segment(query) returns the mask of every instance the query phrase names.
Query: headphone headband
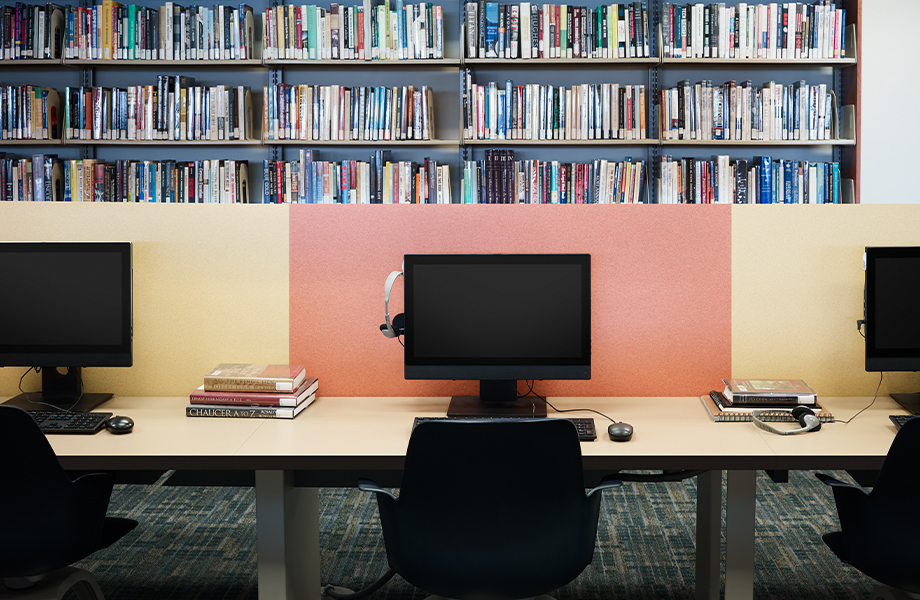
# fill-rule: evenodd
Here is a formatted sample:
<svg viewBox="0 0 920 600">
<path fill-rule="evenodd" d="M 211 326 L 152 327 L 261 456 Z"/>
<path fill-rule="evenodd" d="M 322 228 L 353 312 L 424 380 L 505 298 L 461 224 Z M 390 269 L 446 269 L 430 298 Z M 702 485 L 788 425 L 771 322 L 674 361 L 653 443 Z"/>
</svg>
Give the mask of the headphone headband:
<svg viewBox="0 0 920 600">
<path fill-rule="evenodd" d="M 398 331 L 394 328 L 389 315 L 388 306 L 389 299 L 392 287 L 395 281 L 399 276 L 403 275 L 403 271 L 399 270 L 400 271 L 392 271 L 388 276 L 385 282 L 385 323 L 381 326 L 381 330 L 387 338 L 394 338 L 401 334 L 401 331 Z"/>
<path fill-rule="evenodd" d="M 775 413 L 775 411 L 770 409 L 759 409 L 751 411 L 752 421 L 756 427 L 775 434 L 784 435 L 795 435 L 820 429 L 821 423 L 819 419 L 811 409 L 805 406 L 797 406 L 791 411 L 791 415 L 796 418 L 801 426 L 801 429 L 785 430 L 775 428 L 759 417 L 765 413 Z"/>
</svg>

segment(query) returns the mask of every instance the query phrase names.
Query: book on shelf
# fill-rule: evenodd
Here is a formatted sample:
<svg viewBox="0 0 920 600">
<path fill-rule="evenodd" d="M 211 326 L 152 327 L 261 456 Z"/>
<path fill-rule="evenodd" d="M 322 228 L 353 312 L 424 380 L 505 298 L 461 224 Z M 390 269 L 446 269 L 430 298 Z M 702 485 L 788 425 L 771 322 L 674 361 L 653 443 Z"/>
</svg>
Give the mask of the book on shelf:
<svg viewBox="0 0 920 600">
<path fill-rule="evenodd" d="M 204 389 L 208 391 L 265 391 L 294 392 L 307 377 L 304 365 L 241 363 L 221 363 L 204 376 Z"/>
<path fill-rule="evenodd" d="M 308 399 L 314 396 L 318 386 L 318 380 L 314 378 L 305 378 L 294 392 L 237 391 L 206 391 L 203 384 L 190 394 L 190 404 L 245 406 L 264 406 L 293 407 L 298 406 Z"/>
<path fill-rule="evenodd" d="M 750 379 L 741 379 L 733 378 L 722 380 L 725 385 L 723 394 L 729 403 L 734 404 L 766 403 L 783 404 L 816 404 L 816 392 L 801 379 L 786 380 Z"/>
<path fill-rule="evenodd" d="M 295 406 L 248 406 L 199 404 L 193 403 L 186 406 L 186 417 L 216 417 L 239 418 L 259 418 L 292 419 L 301 413 L 314 401 L 316 396 L 314 392 L 306 397 L 301 403 Z"/>
<path fill-rule="evenodd" d="M 714 422 L 750 422 L 752 418 L 751 410 L 731 411 L 722 410 L 712 397 L 721 393 L 717 392 L 700 396 L 701 403 Z M 798 422 L 791 414 L 792 408 L 785 409 L 779 408 L 760 415 L 760 420 L 768 422 Z M 822 408 L 816 415 L 821 422 L 834 422 L 834 416 Z"/>
</svg>

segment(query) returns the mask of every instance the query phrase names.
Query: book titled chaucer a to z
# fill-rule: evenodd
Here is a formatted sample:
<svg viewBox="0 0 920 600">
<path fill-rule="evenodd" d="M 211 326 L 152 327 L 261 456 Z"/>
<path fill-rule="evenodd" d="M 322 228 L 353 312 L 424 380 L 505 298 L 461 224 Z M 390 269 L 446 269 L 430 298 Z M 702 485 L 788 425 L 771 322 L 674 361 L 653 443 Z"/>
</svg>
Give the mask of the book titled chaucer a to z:
<svg viewBox="0 0 920 600">
<path fill-rule="evenodd" d="M 275 406 L 249 406 L 190 404 L 186 407 L 186 417 L 212 417 L 293 419 L 315 400 L 315 392 L 298 405 L 289 407 Z"/>
<path fill-rule="evenodd" d="M 292 392 L 298 389 L 306 377 L 305 367 L 301 365 L 235 363 L 222 363 L 204 376 L 203 388 L 207 391 L 247 391 L 270 392 Z"/>
</svg>

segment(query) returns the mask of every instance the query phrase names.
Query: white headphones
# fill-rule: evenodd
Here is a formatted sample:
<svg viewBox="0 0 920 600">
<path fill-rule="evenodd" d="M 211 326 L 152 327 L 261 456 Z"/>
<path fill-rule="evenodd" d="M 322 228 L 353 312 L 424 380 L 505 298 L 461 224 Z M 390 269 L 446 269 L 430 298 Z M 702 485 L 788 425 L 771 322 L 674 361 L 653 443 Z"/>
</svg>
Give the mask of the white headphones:
<svg viewBox="0 0 920 600">
<path fill-rule="evenodd" d="M 811 409 L 805 406 L 797 406 L 791 410 L 791 415 L 796 418 L 801 426 L 801 429 L 786 430 L 776 429 L 759 417 L 765 413 L 771 413 L 775 414 L 775 410 L 767 409 L 752 410 L 752 422 L 759 428 L 769 432 L 781 435 L 795 435 L 812 431 L 816 431 L 821 428 L 821 423 L 819 419 Z"/>
<path fill-rule="evenodd" d="M 398 322 L 395 328 L 389 316 L 388 305 L 391 289 L 396 279 L 403 274 L 402 270 L 398 271 L 392 271 L 388 276 L 385 282 L 385 323 L 380 326 L 380 329 L 387 338 L 394 338 L 403 333 L 404 327 L 399 325 Z M 402 314 L 394 316 L 393 322 L 403 315 Z"/>
</svg>

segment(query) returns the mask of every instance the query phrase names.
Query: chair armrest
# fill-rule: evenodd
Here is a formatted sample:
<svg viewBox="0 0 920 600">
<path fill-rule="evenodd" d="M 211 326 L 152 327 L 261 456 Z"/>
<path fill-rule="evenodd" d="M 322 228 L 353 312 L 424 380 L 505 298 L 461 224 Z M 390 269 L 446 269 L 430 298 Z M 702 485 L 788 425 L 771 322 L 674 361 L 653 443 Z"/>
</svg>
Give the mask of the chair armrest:
<svg viewBox="0 0 920 600">
<path fill-rule="evenodd" d="M 393 493 L 381 487 L 375 482 L 373 480 L 361 478 L 358 483 L 358 489 L 365 492 L 381 493 L 390 497 L 394 500 L 399 499 Z"/>
<path fill-rule="evenodd" d="M 862 492 L 868 496 L 868 492 L 860 486 L 844 482 L 824 473 L 817 473 L 816 471 L 815 475 L 822 483 L 837 488 L 851 488 Z"/>
<path fill-rule="evenodd" d="M 606 489 L 621 486 L 623 482 L 622 481 L 617 474 L 612 474 L 604 477 L 598 485 L 586 493 L 588 498 L 589 497 L 596 492 Z"/>
</svg>

